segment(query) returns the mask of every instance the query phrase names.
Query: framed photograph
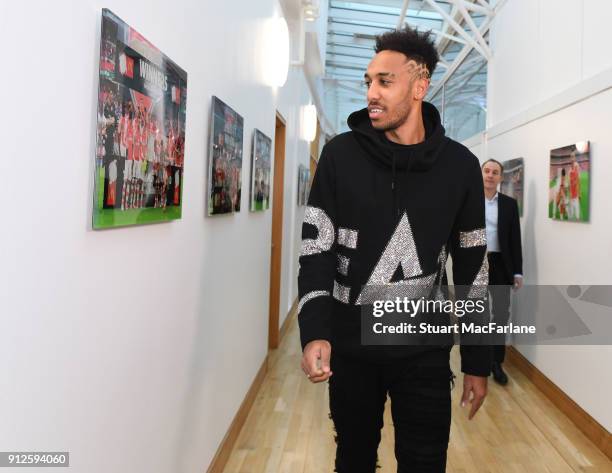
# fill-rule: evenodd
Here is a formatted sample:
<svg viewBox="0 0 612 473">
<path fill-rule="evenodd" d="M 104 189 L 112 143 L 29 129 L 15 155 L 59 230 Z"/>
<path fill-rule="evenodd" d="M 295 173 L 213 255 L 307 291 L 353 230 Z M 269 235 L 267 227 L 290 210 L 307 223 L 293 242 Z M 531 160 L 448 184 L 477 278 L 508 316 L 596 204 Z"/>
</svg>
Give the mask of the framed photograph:
<svg viewBox="0 0 612 473">
<path fill-rule="evenodd" d="M 310 172 L 309 168 L 305 166 L 300 164 L 298 167 L 298 206 L 303 206 L 307 205 L 308 198 L 309 194 L 310 180 Z"/>
<path fill-rule="evenodd" d="M 174 220 L 181 218 L 187 87 L 187 73 L 166 56 L 144 37 L 109 10 L 103 9 L 102 17 L 97 114 L 97 142 L 95 156 L 95 184 L 93 218 L 93 228 L 98 229 Z"/>
<path fill-rule="evenodd" d="M 519 210 L 519 214 L 522 218 L 523 214 L 524 188 L 524 158 L 518 158 L 505 161 L 502 163 L 504 168 L 503 179 L 500 185 L 500 191 L 505 194 L 517 200 Z"/>
<path fill-rule="evenodd" d="M 208 179 L 208 216 L 214 215 L 239 212 L 241 200 L 241 178 L 243 151 L 243 117 L 218 98 L 213 95 L 212 100 L 212 113 L 211 122 Z"/>
<path fill-rule="evenodd" d="M 589 221 L 590 174 L 591 170 L 590 149 L 590 141 L 583 141 L 561 148 L 553 149 L 550 154 L 549 205 L 549 217 L 555 220 L 585 222 Z"/>
<path fill-rule="evenodd" d="M 253 136 L 253 142 L 251 152 L 251 175 L 249 199 L 250 205 L 250 211 L 261 211 L 269 209 L 270 203 L 270 186 L 271 164 L 271 139 L 259 130 L 255 128 Z"/>
</svg>

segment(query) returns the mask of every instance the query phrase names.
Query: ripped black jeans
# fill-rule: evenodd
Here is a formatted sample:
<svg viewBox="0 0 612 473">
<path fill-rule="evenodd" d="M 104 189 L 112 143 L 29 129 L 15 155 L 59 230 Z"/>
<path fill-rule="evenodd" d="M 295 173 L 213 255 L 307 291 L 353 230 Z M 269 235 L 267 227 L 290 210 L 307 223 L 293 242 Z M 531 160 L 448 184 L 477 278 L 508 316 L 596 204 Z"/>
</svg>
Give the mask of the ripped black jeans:
<svg viewBox="0 0 612 473">
<path fill-rule="evenodd" d="M 377 363 L 340 356 L 332 352 L 331 367 L 333 374 L 329 382 L 331 416 L 335 426 L 337 447 L 335 465 L 337 473 L 376 473 L 377 451 L 380 440 L 385 401 L 388 393 L 391 400 L 391 410 L 395 433 L 395 454 L 398 464 L 397 473 L 445 473 L 451 418 L 451 399 L 450 392 L 454 378 L 449 365 L 449 350 L 442 349 L 422 354 L 415 358 L 384 363 Z"/>
</svg>

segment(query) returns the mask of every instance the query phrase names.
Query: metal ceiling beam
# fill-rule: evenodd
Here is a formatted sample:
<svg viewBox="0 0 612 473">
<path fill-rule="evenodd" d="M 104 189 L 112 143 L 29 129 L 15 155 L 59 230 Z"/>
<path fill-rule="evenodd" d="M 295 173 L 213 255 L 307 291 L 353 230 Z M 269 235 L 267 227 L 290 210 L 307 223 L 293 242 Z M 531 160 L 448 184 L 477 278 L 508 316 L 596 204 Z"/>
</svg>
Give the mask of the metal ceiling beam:
<svg viewBox="0 0 612 473">
<path fill-rule="evenodd" d="M 397 17 L 395 16 L 398 16 L 394 13 L 378 11 L 374 12 L 370 10 L 364 9 L 359 9 L 346 7 L 334 6 L 330 6 L 329 9 L 330 15 L 328 16 L 332 16 L 332 11 L 335 10 L 347 11 L 360 13 L 380 15 Z"/>
<path fill-rule="evenodd" d="M 361 4 L 372 7 L 381 7 L 389 9 L 399 10 L 398 0 L 374 0 L 376 1 L 368 0 L 343 0 L 355 4 Z M 331 0 L 330 6 L 338 5 L 338 2 L 334 0 Z M 439 0 L 444 4 L 447 0 Z M 343 3 L 343 1 L 339 2 L 339 3 Z"/>
<path fill-rule="evenodd" d="M 404 0 L 400 14 L 397 25 L 397 29 L 399 29 L 403 27 L 405 20 L 409 4 L 409 0 Z"/>
<path fill-rule="evenodd" d="M 451 0 L 456 4 L 458 9 L 464 18 L 477 42 L 479 43 L 486 55 L 488 61 L 492 56 L 491 52 L 488 45 L 478 30 L 478 28 L 471 17 L 466 7 L 466 2 L 463 0 Z"/>
<path fill-rule="evenodd" d="M 388 30 L 393 30 L 394 26 L 389 24 L 385 25 L 376 25 L 349 20 L 340 18 L 338 19 L 330 18 L 328 23 L 347 25 L 354 26 L 358 26 Z"/>
<path fill-rule="evenodd" d="M 342 47 L 358 49 L 372 51 L 372 47 L 368 46 L 362 46 L 354 44 L 348 43 L 330 42 L 326 42 L 327 46 L 334 47 Z"/>
<path fill-rule="evenodd" d="M 441 56 L 445 52 L 448 47 L 450 43 L 449 39 L 443 37 L 439 42 L 437 46 Z M 447 20 L 445 19 L 442 25 L 441 31 L 447 34 L 451 34 L 453 30 L 450 26 Z M 450 16 L 460 21 L 461 17 L 457 10 L 454 4 L 451 9 Z"/>
<path fill-rule="evenodd" d="M 453 35 L 444 32 L 439 30 L 432 30 L 432 32 L 438 36 L 440 36 L 461 44 L 467 44 L 466 41 Z"/>
<path fill-rule="evenodd" d="M 342 80 L 348 80 L 363 81 L 363 74 L 359 75 L 355 73 L 351 73 L 350 71 L 340 70 L 336 71 L 332 70 L 328 72 L 327 77 Z M 335 68 L 335 66 L 330 66 L 331 68 Z"/>
<path fill-rule="evenodd" d="M 469 10 L 481 13 L 485 15 L 490 16 L 491 15 L 493 11 L 490 7 L 491 6 L 480 6 L 468 1 L 464 1 L 465 7 Z"/>
<path fill-rule="evenodd" d="M 489 59 L 488 53 L 484 50 L 481 47 L 476 40 L 469 35 L 461 26 L 461 25 L 446 12 L 433 0 L 424 0 L 435 10 L 443 16 L 447 21 L 463 39 L 481 54 L 488 59 Z"/>
<path fill-rule="evenodd" d="M 430 91 L 430 97 L 434 97 L 440 91 L 442 87 L 466 58 L 473 48 L 470 44 L 467 44 L 455 59 L 442 78 Z M 479 29 L 480 34 L 484 36 L 489 29 L 494 18 L 498 11 L 503 7 L 507 0 L 499 0 L 499 2 L 494 9 L 493 15 L 487 17 Z"/>
<path fill-rule="evenodd" d="M 353 37 L 353 33 L 348 32 L 344 31 L 339 31 L 331 29 L 328 29 L 328 35 L 344 36 L 349 37 Z"/>
<path fill-rule="evenodd" d="M 332 10 L 338 10 L 352 12 L 360 13 L 377 15 L 386 16 L 397 17 L 397 13 L 384 12 L 380 11 L 375 11 L 364 9 L 359 9 L 344 7 L 335 6 L 331 6 L 329 10 L 330 14 L 329 16 L 332 17 Z M 411 14 L 406 9 L 405 17 L 423 20 L 438 20 L 440 19 L 433 15 L 433 11 L 431 16 L 427 16 Z"/>
</svg>

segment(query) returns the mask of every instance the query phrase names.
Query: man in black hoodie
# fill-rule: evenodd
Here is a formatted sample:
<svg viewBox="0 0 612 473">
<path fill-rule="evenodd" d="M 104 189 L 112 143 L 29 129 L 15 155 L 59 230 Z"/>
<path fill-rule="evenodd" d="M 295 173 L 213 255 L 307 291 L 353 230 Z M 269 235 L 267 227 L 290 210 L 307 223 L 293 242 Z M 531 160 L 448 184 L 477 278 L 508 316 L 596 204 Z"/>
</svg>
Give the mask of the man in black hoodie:
<svg viewBox="0 0 612 473">
<path fill-rule="evenodd" d="M 483 185 L 478 160 L 464 146 L 446 137 L 437 109 L 424 100 L 438 56 L 430 35 L 406 28 L 377 37 L 375 54 L 365 74 L 368 107 L 350 115 L 348 122 L 351 131 L 337 136 L 323 147 L 304 217 L 300 258 L 298 315 L 303 352 L 302 369 L 313 383 L 329 380 L 331 414 L 337 434 L 336 471 L 340 473 L 374 473 L 386 398 L 391 396 L 398 472 L 445 472 L 450 426 L 450 390 L 453 376 L 449 366 L 449 354 L 452 343 L 416 346 L 369 346 L 361 343 L 361 307 L 381 298 L 380 287 L 390 288 L 389 294 L 408 289 L 427 296 L 446 281 L 445 268 L 448 252 L 452 255 L 454 284 L 468 289 L 457 297 L 481 297 L 486 294 L 487 268 Z M 484 401 L 490 367 L 490 347 L 461 345 L 461 368 L 464 373 L 462 407 L 471 402 L 470 420 Z"/>
</svg>

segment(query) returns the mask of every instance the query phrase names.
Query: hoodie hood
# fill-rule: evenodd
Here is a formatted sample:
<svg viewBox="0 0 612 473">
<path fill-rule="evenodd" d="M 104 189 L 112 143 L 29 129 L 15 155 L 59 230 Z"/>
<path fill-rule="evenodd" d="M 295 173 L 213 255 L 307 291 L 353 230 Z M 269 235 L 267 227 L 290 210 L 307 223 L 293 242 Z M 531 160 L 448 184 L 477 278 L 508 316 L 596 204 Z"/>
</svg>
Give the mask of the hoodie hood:
<svg viewBox="0 0 612 473">
<path fill-rule="evenodd" d="M 426 136 L 423 142 L 411 145 L 403 145 L 392 142 L 386 138 L 384 132 L 374 129 L 370 120 L 367 108 L 354 112 L 350 115 L 347 122 L 350 129 L 354 132 L 356 140 L 370 158 L 391 169 L 403 170 L 419 172 L 426 171 L 431 168 L 448 141 L 437 110 L 433 105 L 427 102 L 422 102 L 422 115 Z"/>
</svg>

